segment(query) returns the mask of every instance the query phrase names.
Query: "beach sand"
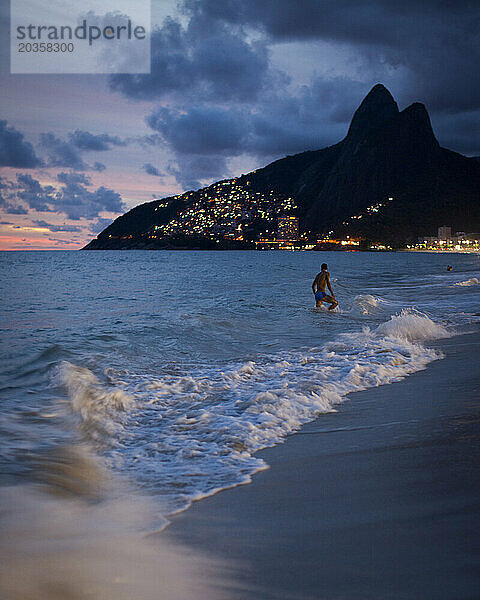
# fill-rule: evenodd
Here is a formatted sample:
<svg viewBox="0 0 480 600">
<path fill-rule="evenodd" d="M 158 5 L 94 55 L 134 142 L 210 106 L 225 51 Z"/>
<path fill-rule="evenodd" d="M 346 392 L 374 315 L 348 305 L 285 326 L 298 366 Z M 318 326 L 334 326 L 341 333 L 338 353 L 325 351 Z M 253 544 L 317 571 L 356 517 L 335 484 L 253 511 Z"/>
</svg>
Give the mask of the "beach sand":
<svg viewBox="0 0 480 600">
<path fill-rule="evenodd" d="M 254 476 L 251 484 L 225 491 L 194 504 L 189 510 L 176 516 L 164 535 L 231 562 L 231 586 L 223 590 L 224 599 L 264 600 L 305 599 L 332 600 L 472 599 L 480 597 L 479 556 L 479 530 L 480 328 L 472 326 L 469 333 L 430 344 L 444 351 L 446 357 L 429 365 L 427 369 L 393 384 L 351 394 L 335 413 L 324 415 L 287 439 L 283 445 L 257 453 L 272 467 Z"/>
</svg>

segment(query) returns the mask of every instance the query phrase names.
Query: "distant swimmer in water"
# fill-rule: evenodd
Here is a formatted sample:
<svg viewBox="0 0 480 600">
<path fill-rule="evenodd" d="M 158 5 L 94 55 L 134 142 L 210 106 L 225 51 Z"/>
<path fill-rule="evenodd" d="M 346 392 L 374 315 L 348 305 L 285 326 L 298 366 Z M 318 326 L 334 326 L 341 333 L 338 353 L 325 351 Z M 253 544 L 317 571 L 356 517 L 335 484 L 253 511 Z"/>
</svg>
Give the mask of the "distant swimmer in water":
<svg viewBox="0 0 480 600">
<path fill-rule="evenodd" d="M 321 266 L 321 272 L 317 274 L 313 282 L 312 287 L 316 302 L 316 306 L 317 308 L 321 307 L 323 302 L 327 302 L 331 304 L 328 310 L 332 310 L 338 306 L 338 303 L 335 298 L 330 282 L 330 273 L 329 275 L 327 264 L 324 262 Z M 325 290 L 328 286 L 331 295 L 327 295 Z"/>
<path fill-rule="evenodd" d="M 447 265 L 447 269 L 445 270 L 450 271 L 454 270 L 452 269 L 454 268 L 450 265 Z"/>
</svg>

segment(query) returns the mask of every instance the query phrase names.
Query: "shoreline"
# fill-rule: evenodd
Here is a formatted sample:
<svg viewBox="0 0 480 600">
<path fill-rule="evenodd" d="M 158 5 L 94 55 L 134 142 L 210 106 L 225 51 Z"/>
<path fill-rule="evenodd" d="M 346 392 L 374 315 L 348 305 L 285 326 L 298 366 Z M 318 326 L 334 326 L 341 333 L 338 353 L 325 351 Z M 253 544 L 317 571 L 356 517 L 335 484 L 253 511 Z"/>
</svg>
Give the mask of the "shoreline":
<svg viewBox="0 0 480 600">
<path fill-rule="evenodd" d="M 398 252 L 424 253 L 433 254 L 458 254 L 467 255 L 476 254 L 480 254 L 480 249 L 472 250 L 444 250 L 422 249 L 399 249 Z"/>
<path fill-rule="evenodd" d="M 323 415 L 286 439 L 284 444 L 257 453 L 271 468 L 254 475 L 251 484 L 238 486 L 194 503 L 187 511 L 175 515 L 163 535 L 231 562 L 232 585 L 225 590 L 228 600 L 367 599 L 473 599 L 480 580 L 474 573 L 473 552 L 479 520 L 475 505 L 479 484 L 478 447 L 479 426 L 475 418 L 479 369 L 470 359 L 480 350 L 480 326 L 472 325 L 473 332 L 426 344 L 441 349 L 446 357 L 396 383 L 353 393 L 335 412 Z"/>
<path fill-rule="evenodd" d="M 399 252 L 404 253 L 435 254 L 448 254 L 471 255 L 480 254 L 480 250 L 446 250 L 395 248 L 397 249 L 366 249 L 352 248 L 330 249 L 323 249 L 283 248 L 226 248 L 178 247 L 166 247 L 154 248 L 148 247 L 98 248 L 92 248 L 82 247 L 73 251 L 166 251 L 185 252 L 189 251 L 208 252 L 239 252 L 237 251 L 248 252 L 307 252 L 358 253 L 373 253 L 378 254 Z M 10 250 L 0 250 L 5 253 Z"/>
</svg>

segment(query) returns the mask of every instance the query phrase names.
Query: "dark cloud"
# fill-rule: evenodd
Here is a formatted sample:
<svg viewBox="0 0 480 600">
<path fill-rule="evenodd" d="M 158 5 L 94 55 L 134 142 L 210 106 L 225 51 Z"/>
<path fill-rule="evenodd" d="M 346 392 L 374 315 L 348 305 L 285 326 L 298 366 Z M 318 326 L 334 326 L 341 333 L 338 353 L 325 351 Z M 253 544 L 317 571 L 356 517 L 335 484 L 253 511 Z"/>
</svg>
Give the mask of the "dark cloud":
<svg viewBox="0 0 480 600">
<path fill-rule="evenodd" d="M 15 196 L 15 188 L 14 183 L 4 178 L 0 177 L 0 207 L 3 213 L 10 214 L 28 214 L 26 208 L 19 204 Z M 6 222 L 2 224 L 10 224 Z"/>
<path fill-rule="evenodd" d="M 150 163 L 147 163 L 142 166 L 147 174 L 155 176 L 161 176 L 159 170 Z"/>
<path fill-rule="evenodd" d="M 108 188 L 101 186 L 95 192 L 91 193 L 91 199 L 95 207 L 98 207 L 100 211 L 118 213 L 125 210 L 125 205 L 122 200 L 120 194 Z"/>
<path fill-rule="evenodd" d="M 103 172 L 106 168 L 104 164 L 96 161 L 93 166 L 85 163 L 80 152 L 91 151 L 104 151 L 111 150 L 113 146 L 125 146 L 127 142 L 124 142 L 115 136 L 110 136 L 106 134 L 95 135 L 85 131 L 76 130 L 73 134 L 69 134 L 67 140 L 56 137 L 52 132 L 46 133 L 40 135 L 40 143 L 46 151 L 48 156 L 48 166 L 57 167 L 65 167 L 77 170 L 94 170 L 98 172 Z"/>
<path fill-rule="evenodd" d="M 37 157 L 31 144 L 24 140 L 24 135 L 13 127 L 9 127 L 6 120 L 0 120 L 0 166 L 5 167 L 28 168 L 34 168 L 42 165 L 42 161 Z"/>
<path fill-rule="evenodd" d="M 121 198 L 120 194 L 102 186 L 93 192 L 87 189 L 91 184 L 89 178 L 82 174 L 72 172 L 68 173 L 63 172 L 58 174 L 57 178 L 59 182 L 63 184 L 61 191 L 56 194 L 55 207 L 58 212 L 65 213 L 70 219 L 75 220 L 82 218 L 91 219 L 97 218 L 102 211 L 117 213 L 121 212 L 126 208 Z"/>
<path fill-rule="evenodd" d="M 227 109 L 210 106 L 194 106 L 185 111 L 178 111 L 174 109 L 160 108 L 146 119 L 150 127 L 160 133 L 173 149 L 178 152 L 188 154 L 195 154 L 207 151 L 211 153 L 225 152 L 230 154 L 242 150 L 244 134 L 244 116 L 233 108 Z"/>
<path fill-rule="evenodd" d="M 200 187 L 202 181 L 209 181 L 228 175 L 227 161 L 228 157 L 240 154 L 247 143 L 245 136 L 247 132 L 245 118 L 241 112 L 212 106 L 194 106 L 181 112 L 174 109 L 160 108 L 146 119 L 149 126 L 160 134 L 155 143 L 164 143 L 173 151 L 177 165 L 170 164 L 167 169 L 168 173 L 174 175 L 178 182 L 185 188 L 191 189 Z"/>
<path fill-rule="evenodd" d="M 56 210 L 52 206 L 56 202 L 55 189 L 53 186 L 42 186 L 39 181 L 28 174 L 17 174 L 17 185 L 15 194 L 17 198 L 26 203 L 28 207 L 34 210 L 44 212 L 53 212 Z"/>
<path fill-rule="evenodd" d="M 176 157 L 176 165 L 170 164 L 167 168 L 167 172 L 174 176 L 177 180 L 186 190 L 197 189 L 205 182 L 210 182 L 224 177 L 230 174 L 225 155 L 219 155 L 195 154 L 186 155 L 178 154 Z"/>
<path fill-rule="evenodd" d="M 69 172 L 61 172 L 57 174 L 57 179 L 60 183 L 68 185 L 70 184 L 74 185 L 75 184 L 91 185 L 91 180 L 88 176 L 83 173 Z"/>
<path fill-rule="evenodd" d="M 296 94 L 268 92 L 263 94 L 263 100 L 268 110 L 259 110 L 255 107 L 224 107 L 208 105 L 186 107 L 182 110 L 161 107 L 147 118 L 148 125 L 157 132 L 157 138 L 151 137 L 151 143 L 167 145 L 174 153 L 178 165 L 169 167 L 169 171 L 185 187 L 198 187 L 203 182 L 229 175 L 227 159 L 243 154 L 254 155 L 263 161 L 311 149 L 317 149 L 338 141 L 346 134 L 349 122 L 354 110 L 368 91 L 368 87 L 361 83 L 342 79 L 334 80 L 315 80 L 310 87 L 304 87 Z"/>
<path fill-rule="evenodd" d="M 379 42 L 392 46 L 398 45 L 399 39 L 410 33 L 404 29 L 408 24 L 416 33 L 439 23 L 453 24 L 459 21 L 464 22 L 468 18 L 474 22 L 478 17 L 478 2 L 474 0 L 448 0 L 440 2 L 436 0 L 403 0 L 402 4 L 395 0 L 372 0 L 367 4 L 350 0 L 297 0 L 294 4 L 289 0 L 227 0 L 220 2 L 214 0 L 184 0 L 182 4 L 185 12 L 194 20 L 202 19 L 211 23 L 215 21 L 251 27 L 263 31 L 276 40 L 335 39 L 369 44 Z M 418 25 L 414 28 L 413 23 L 416 19 Z"/>
<path fill-rule="evenodd" d="M 24 205 L 33 210 L 41 212 L 62 213 L 72 220 L 87 219 L 97 219 L 102 212 L 122 213 L 126 208 L 119 193 L 102 186 L 94 190 L 89 189 L 91 185 L 90 179 L 85 174 L 76 172 L 62 172 L 57 175 L 57 180 L 61 185 L 59 190 L 50 185 L 42 186 L 40 182 L 29 174 L 18 174 L 16 183 L 1 181 L 0 205 L 5 212 L 12 214 L 24 214 L 28 212 Z M 77 228 L 68 230 L 77 232 Z M 5 192 L 3 188 L 8 188 Z"/>
<path fill-rule="evenodd" d="M 104 218 L 99 217 L 99 218 L 92 222 L 89 227 L 89 231 L 93 234 L 96 234 L 102 231 L 109 225 L 112 223 L 112 219 Z"/>
<path fill-rule="evenodd" d="M 49 229 L 52 232 L 80 232 L 82 228 L 75 226 L 65 224 L 61 225 L 57 225 L 51 224 L 43 220 L 34 220 L 33 222 L 36 226 Z"/>
<path fill-rule="evenodd" d="M 340 78 L 330 79 L 317 78 L 308 87 L 304 86 L 295 94 L 281 94 L 272 93 L 265 97 L 265 102 L 268 107 L 266 111 L 252 111 L 245 127 L 250 131 L 247 145 L 244 150 L 264 158 L 277 157 L 304 151 L 319 149 L 341 140 L 347 132 L 348 125 L 356 108 L 369 90 L 369 86 L 359 82 Z"/>
<path fill-rule="evenodd" d="M 69 245 L 72 243 L 71 240 L 63 240 L 59 238 L 56 238 L 49 236 L 48 239 L 50 241 L 60 245 Z"/>
<path fill-rule="evenodd" d="M 41 134 L 40 139 L 41 145 L 46 149 L 48 156 L 48 166 L 57 167 L 66 167 L 78 170 L 85 170 L 89 168 L 87 164 L 83 162 L 78 148 L 71 142 L 60 139 L 50 132 L 48 133 Z"/>
<path fill-rule="evenodd" d="M 405 0 L 400 3 L 396 0 L 372 0 L 367 3 L 348 0 L 300 0 L 296 2 L 288 0 L 229 0 L 187 0 L 182 4 L 192 21 L 202 20 L 234 26 L 249 26 L 267 37 L 271 43 L 294 41 L 314 41 L 319 40 L 350 45 L 364 60 L 364 74 L 368 75 L 371 65 L 381 65 L 396 70 L 405 69 L 405 80 L 401 83 L 406 96 L 426 102 L 431 109 L 450 112 L 480 109 L 480 77 L 476 76 L 480 59 L 480 14 L 477 0 L 442 1 L 434 0 Z"/>
<path fill-rule="evenodd" d="M 109 150 L 114 146 L 126 146 L 126 142 L 121 140 L 119 137 L 106 134 L 93 134 L 89 132 L 80 130 L 76 130 L 71 134 L 69 134 L 69 138 L 73 145 L 82 150 L 87 151 L 105 151 Z"/>
<path fill-rule="evenodd" d="M 241 28 L 219 23 L 212 27 L 208 19 L 200 18 L 191 19 L 186 28 L 171 18 L 166 19 L 163 24 L 152 32 L 151 43 L 151 73 L 138 75 L 119 74 L 111 76 L 110 83 L 112 88 L 130 97 L 142 100 L 160 98 L 173 95 L 187 95 L 192 98 L 200 94 L 204 98 L 241 101 L 254 99 L 265 83 L 268 69 L 268 54 L 264 44 L 250 41 Z"/>
</svg>

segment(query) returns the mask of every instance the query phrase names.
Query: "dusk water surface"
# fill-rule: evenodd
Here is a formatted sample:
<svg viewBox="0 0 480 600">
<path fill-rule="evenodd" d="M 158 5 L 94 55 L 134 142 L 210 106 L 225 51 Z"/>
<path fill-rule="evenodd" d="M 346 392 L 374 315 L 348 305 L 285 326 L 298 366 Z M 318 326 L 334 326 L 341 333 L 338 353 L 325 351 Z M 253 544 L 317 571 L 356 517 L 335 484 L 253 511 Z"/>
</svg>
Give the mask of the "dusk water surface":
<svg viewBox="0 0 480 600">
<path fill-rule="evenodd" d="M 110 474 L 119 475 L 159 503 L 153 527 L 163 525 L 165 515 L 187 507 L 192 500 L 249 480 L 254 472 L 267 466 L 253 454 L 257 449 L 281 443 L 287 435 L 342 402 L 349 392 L 394 381 L 426 366 L 441 355 L 427 347 L 430 339 L 452 335 L 479 317 L 480 256 L 472 255 L 390 253 L 184 252 L 23 252 L 2 253 L 1 456 L 4 483 L 9 484 L 39 476 L 33 465 L 54 449 L 79 445 L 101 459 Z M 328 262 L 334 290 L 341 305 L 335 313 L 315 309 L 310 285 L 324 260 Z"/>
</svg>

